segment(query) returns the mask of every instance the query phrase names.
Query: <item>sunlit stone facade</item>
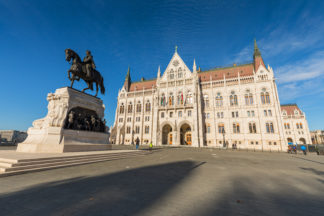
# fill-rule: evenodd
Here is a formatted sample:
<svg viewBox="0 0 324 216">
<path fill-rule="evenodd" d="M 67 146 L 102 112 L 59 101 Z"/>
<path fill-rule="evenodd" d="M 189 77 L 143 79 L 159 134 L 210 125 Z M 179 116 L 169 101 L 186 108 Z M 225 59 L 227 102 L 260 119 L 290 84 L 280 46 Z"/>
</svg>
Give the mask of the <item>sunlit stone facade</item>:
<svg viewBox="0 0 324 216">
<path fill-rule="evenodd" d="M 204 71 L 197 70 L 195 60 L 191 71 L 186 65 L 176 50 L 163 75 L 158 68 L 157 78 L 152 80 L 143 80 L 139 82 L 131 82 L 129 69 L 124 84 L 118 95 L 118 100 L 115 117 L 115 122 L 111 132 L 111 143 L 122 144 L 128 145 L 134 143 L 136 138 L 140 139 L 141 143 L 148 143 L 152 141 L 153 145 L 170 145 L 174 146 L 187 145 L 198 147 L 219 147 L 262 150 L 286 151 L 289 137 L 284 131 L 284 122 L 290 121 L 282 113 L 273 71 L 270 66 L 266 67 L 260 52 L 255 42 L 253 61 L 248 64 L 236 65 Z M 305 115 L 302 121 L 304 126 L 302 134 L 293 140 L 304 138 L 306 143 L 310 143 L 310 137 Z"/>
</svg>

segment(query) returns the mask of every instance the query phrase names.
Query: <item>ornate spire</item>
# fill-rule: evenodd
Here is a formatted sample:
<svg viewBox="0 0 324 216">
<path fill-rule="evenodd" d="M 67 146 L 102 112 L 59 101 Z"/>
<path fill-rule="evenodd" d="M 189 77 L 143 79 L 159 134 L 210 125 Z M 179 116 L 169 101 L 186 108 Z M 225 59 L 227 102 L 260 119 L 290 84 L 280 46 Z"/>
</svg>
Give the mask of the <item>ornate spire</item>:
<svg viewBox="0 0 324 216">
<path fill-rule="evenodd" d="M 131 80 L 130 73 L 130 67 L 128 67 L 128 69 L 125 80 L 130 81 Z"/>
<path fill-rule="evenodd" d="M 160 78 L 160 67 L 159 65 L 158 70 L 157 77 Z"/>
<path fill-rule="evenodd" d="M 175 49 L 175 53 L 177 53 L 178 46 L 176 44 Z"/>
<path fill-rule="evenodd" d="M 261 56 L 261 52 L 260 52 L 256 42 L 256 39 L 254 39 L 254 56 Z"/>
<path fill-rule="evenodd" d="M 193 67 L 193 72 L 196 73 L 197 71 L 197 69 L 195 60 L 194 58 Z"/>
</svg>

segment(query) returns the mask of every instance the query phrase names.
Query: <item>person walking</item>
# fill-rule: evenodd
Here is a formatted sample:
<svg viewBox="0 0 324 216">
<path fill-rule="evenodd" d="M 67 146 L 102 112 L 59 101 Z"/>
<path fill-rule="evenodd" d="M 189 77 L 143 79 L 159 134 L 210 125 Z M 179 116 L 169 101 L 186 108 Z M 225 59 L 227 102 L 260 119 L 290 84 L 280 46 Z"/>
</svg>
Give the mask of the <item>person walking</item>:
<svg viewBox="0 0 324 216">
<path fill-rule="evenodd" d="M 302 150 L 304 155 L 306 155 L 307 154 L 306 149 L 306 148 L 303 144 L 301 147 L 301 151 Z"/>
<path fill-rule="evenodd" d="M 139 147 L 139 143 L 140 141 L 138 137 L 137 137 L 135 141 L 136 145 L 136 151 Z"/>
<path fill-rule="evenodd" d="M 152 140 L 149 145 L 149 150 L 151 151 L 153 147 Z"/>
</svg>

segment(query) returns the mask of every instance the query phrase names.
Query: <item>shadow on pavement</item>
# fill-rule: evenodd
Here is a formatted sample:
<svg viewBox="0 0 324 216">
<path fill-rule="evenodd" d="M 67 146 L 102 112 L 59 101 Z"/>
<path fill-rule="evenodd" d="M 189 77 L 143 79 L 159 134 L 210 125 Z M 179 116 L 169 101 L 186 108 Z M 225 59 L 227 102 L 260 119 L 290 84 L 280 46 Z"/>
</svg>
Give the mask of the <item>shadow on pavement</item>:
<svg viewBox="0 0 324 216">
<path fill-rule="evenodd" d="M 20 191 L 0 196 L 0 209 L 1 215 L 100 215 L 133 215 L 148 208 L 151 204 L 158 201 L 161 197 L 187 177 L 193 169 L 203 164 L 190 161 L 182 161 L 178 162 L 133 169 L 111 174 L 93 177 L 82 177 L 62 181 L 52 182 L 40 185 Z"/>
</svg>

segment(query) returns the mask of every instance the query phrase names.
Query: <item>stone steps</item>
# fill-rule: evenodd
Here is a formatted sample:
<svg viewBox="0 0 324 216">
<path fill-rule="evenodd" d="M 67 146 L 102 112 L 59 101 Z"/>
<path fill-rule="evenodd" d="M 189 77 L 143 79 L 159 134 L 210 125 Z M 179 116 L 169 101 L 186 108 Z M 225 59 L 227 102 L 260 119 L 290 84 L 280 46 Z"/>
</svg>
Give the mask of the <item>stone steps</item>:
<svg viewBox="0 0 324 216">
<path fill-rule="evenodd" d="M 31 172 L 46 170 L 65 167 L 92 163 L 106 161 L 121 159 L 131 157 L 145 155 L 151 152 L 146 151 L 133 151 L 131 152 L 110 153 L 102 154 L 95 154 L 72 156 L 67 156 L 47 158 L 19 159 L 21 160 L 6 159 L 0 158 L 0 177 L 26 173 Z"/>
</svg>

